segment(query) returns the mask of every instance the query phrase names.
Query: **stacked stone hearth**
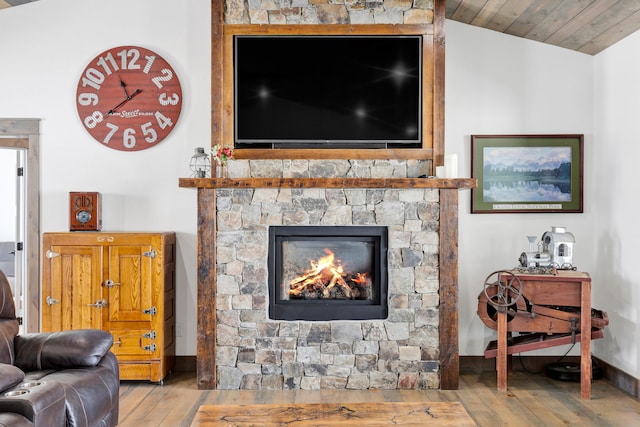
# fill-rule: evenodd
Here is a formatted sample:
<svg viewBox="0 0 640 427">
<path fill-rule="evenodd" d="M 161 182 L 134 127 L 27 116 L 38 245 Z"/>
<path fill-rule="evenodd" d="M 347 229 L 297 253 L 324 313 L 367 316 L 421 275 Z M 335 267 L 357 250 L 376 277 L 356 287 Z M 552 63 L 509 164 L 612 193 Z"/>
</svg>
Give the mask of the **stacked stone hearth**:
<svg viewBox="0 0 640 427">
<path fill-rule="evenodd" d="M 216 239 L 217 279 L 217 389 L 423 389 L 439 387 L 438 296 L 439 193 L 437 189 L 322 189 L 275 189 L 257 188 L 253 189 L 218 189 L 216 198 L 218 227 Z M 267 254 L 269 227 L 282 225 L 375 225 L 388 227 L 389 317 L 383 320 L 357 321 L 276 321 L 268 318 Z M 389 161 L 265 161 L 233 161 L 230 167 L 231 176 L 272 177 L 396 177 L 419 176 L 427 165 L 421 162 Z"/>
</svg>

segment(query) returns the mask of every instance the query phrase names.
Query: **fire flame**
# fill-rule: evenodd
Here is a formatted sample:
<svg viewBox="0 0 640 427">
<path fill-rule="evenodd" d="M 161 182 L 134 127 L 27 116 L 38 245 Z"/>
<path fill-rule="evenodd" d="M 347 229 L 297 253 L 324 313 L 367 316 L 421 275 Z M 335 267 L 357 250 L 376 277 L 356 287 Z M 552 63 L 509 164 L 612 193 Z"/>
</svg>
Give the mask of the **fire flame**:
<svg viewBox="0 0 640 427">
<path fill-rule="evenodd" d="M 344 271 L 344 267 L 340 259 L 336 262 L 334 253 L 330 249 L 325 249 L 326 256 L 321 257 L 316 261 L 310 260 L 311 268 L 307 270 L 302 274 L 294 278 L 288 283 L 289 287 L 289 296 L 299 298 L 311 298 L 334 299 L 338 298 L 355 299 L 368 299 L 371 292 L 371 280 L 367 273 L 349 273 Z"/>
</svg>

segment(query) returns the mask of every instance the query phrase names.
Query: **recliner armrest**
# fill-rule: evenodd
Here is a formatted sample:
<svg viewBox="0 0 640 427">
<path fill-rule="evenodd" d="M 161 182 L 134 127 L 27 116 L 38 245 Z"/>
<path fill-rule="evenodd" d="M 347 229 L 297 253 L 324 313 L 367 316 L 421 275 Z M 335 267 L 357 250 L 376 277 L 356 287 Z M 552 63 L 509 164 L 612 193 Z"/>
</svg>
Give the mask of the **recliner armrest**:
<svg viewBox="0 0 640 427">
<path fill-rule="evenodd" d="M 113 345 L 113 338 L 111 334 L 105 331 L 94 329 L 86 329 L 44 333 L 33 333 L 17 336 L 14 341 L 15 351 L 15 365 L 26 372 L 35 370 L 75 368 L 96 366 Z"/>
<path fill-rule="evenodd" d="M 13 393 L 9 395 L 3 393 L 0 396 L 0 413 L 14 413 L 19 415 L 30 421 L 31 425 L 36 427 L 63 426 L 70 425 L 65 422 L 66 411 L 65 408 L 65 390 L 63 385 L 54 381 L 50 382 L 46 381 L 37 381 L 32 383 L 28 382 L 19 385 L 8 393 Z M 26 424 L 20 423 L 16 418 L 10 426 L 21 426 Z"/>
<path fill-rule="evenodd" d="M 25 373 L 21 370 L 15 366 L 7 364 L 0 363 L 0 392 L 8 389 L 20 383 L 24 379 Z"/>
</svg>

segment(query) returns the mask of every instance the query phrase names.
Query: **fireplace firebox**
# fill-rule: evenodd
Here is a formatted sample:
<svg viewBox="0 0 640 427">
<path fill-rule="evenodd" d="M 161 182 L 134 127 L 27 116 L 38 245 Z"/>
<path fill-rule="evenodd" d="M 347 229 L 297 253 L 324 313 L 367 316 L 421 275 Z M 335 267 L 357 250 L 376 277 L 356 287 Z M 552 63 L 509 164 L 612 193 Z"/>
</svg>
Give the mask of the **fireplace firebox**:
<svg viewBox="0 0 640 427">
<path fill-rule="evenodd" d="M 269 317 L 274 320 L 307 320 L 311 321 L 385 319 L 388 313 L 387 298 L 387 227 L 366 226 L 274 226 L 269 228 L 268 270 L 269 274 Z"/>
</svg>

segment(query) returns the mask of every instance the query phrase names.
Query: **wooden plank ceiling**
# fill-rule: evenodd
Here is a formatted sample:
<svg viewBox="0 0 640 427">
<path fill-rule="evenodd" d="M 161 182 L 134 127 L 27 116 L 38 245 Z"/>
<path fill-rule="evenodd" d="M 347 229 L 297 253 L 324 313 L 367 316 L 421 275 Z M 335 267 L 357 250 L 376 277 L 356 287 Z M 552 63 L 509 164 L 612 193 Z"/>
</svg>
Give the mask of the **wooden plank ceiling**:
<svg viewBox="0 0 640 427">
<path fill-rule="evenodd" d="M 577 51 L 593 56 L 640 29 L 640 0 L 446 0 L 446 17 L 452 20 Z M 0 0 L 0 10 L 27 3 L 38 0 Z"/>
<path fill-rule="evenodd" d="M 16 6 L 34 1 L 38 1 L 36 0 L 0 0 L 0 9 L 5 9 L 14 6 Z"/>
<path fill-rule="evenodd" d="M 446 17 L 452 20 L 573 50 L 593 55 L 598 53 L 640 29 L 640 1 L 636 0 L 446 0 Z"/>
</svg>

